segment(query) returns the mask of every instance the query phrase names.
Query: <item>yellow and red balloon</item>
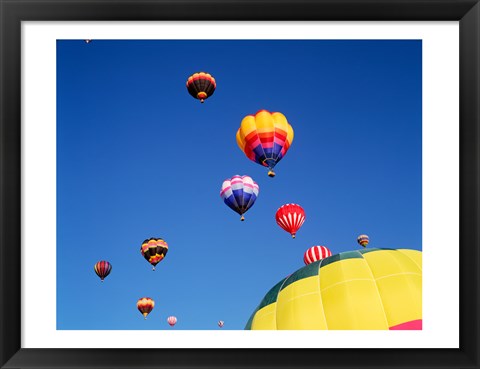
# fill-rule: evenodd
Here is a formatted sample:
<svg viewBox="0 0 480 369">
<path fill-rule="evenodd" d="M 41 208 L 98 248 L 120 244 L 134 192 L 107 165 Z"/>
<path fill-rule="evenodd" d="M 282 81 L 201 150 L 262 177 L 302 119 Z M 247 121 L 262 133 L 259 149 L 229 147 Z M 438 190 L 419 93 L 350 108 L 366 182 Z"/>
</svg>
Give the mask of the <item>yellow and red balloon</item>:
<svg viewBox="0 0 480 369">
<path fill-rule="evenodd" d="M 238 130 L 236 136 L 236 140 L 239 147 L 249 159 L 261 165 L 269 168 L 268 175 L 271 177 L 275 176 L 273 169 L 276 165 L 285 155 L 289 149 L 293 141 L 294 133 L 292 126 L 288 123 L 287 119 L 281 112 L 270 112 L 266 110 L 260 110 L 254 115 L 249 115 L 244 117 Z"/>
<path fill-rule="evenodd" d="M 144 319 L 146 319 L 148 314 L 152 311 L 155 305 L 155 301 L 148 297 L 142 297 L 144 298 L 140 298 L 137 302 L 137 308 L 144 317 Z"/>
</svg>

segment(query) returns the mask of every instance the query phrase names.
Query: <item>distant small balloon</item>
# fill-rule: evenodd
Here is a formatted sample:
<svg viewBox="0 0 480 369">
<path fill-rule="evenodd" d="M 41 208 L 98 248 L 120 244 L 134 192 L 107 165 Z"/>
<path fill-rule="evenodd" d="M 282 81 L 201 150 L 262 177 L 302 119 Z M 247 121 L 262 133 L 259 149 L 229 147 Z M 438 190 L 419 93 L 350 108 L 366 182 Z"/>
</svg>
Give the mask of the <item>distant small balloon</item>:
<svg viewBox="0 0 480 369">
<path fill-rule="evenodd" d="M 177 322 L 177 318 L 174 316 L 169 316 L 167 319 L 168 324 L 173 327 L 176 323 Z"/>
<path fill-rule="evenodd" d="M 197 99 L 202 103 L 208 98 L 213 95 L 216 88 L 216 82 L 212 75 L 208 73 L 203 72 L 195 73 L 188 78 L 186 84 L 187 89 L 190 95 Z"/>
<path fill-rule="evenodd" d="M 92 40 L 91 39 L 87 39 L 86 38 L 85 43 L 89 44 Z"/>
<path fill-rule="evenodd" d="M 105 279 L 110 273 L 112 269 L 112 265 L 107 261 L 99 261 L 94 265 L 94 269 L 95 273 L 99 276 L 102 282 L 104 281 L 104 277 Z"/>
<path fill-rule="evenodd" d="M 314 246 L 308 249 L 304 254 L 304 261 L 305 265 L 311 264 L 312 263 L 323 259 L 332 255 L 332 253 L 327 247 L 318 245 L 319 246 Z"/>
<path fill-rule="evenodd" d="M 153 310 L 155 303 L 151 298 L 147 297 L 142 297 L 144 298 L 140 298 L 137 302 L 137 308 L 144 317 L 144 319 L 146 319 L 148 314 Z"/>
<path fill-rule="evenodd" d="M 358 236 L 357 241 L 362 247 L 366 247 L 369 243 L 369 236 L 364 234 Z"/>
<path fill-rule="evenodd" d="M 219 320 L 221 321 L 218 322 L 218 325 L 221 329 L 224 325 L 224 321 Z"/>
</svg>

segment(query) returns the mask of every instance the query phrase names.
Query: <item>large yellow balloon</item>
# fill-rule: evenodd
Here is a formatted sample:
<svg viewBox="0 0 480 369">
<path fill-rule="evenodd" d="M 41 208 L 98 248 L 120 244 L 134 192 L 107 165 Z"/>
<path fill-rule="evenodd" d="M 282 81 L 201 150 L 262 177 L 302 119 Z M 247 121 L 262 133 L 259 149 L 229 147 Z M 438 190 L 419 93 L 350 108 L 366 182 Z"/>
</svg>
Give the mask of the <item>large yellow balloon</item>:
<svg viewBox="0 0 480 369">
<path fill-rule="evenodd" d="M 367 249 L 345 252 L 331 256 L 303 267 L 274 286 L 266 295 L 252 315 L 245 328 L 255 330 L 385 330 L 405 329 L 414 330 L 422 329 L 422 251 L 406 249 Z"/>
</svg>

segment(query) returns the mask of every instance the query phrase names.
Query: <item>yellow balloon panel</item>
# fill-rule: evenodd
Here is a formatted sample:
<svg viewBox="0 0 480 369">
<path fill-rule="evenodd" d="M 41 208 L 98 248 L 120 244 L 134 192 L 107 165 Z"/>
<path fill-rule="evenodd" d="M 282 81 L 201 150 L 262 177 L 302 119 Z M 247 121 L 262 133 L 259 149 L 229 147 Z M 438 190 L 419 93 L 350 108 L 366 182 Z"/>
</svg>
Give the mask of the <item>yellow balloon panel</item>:
<svg viewBox="0 0 480 369">
<path fill-rule="evenodd" d="M 382 278 L 376 281 L 381 297 L 387 318 L 390 327 L 417 319 L 422 319 L 422 279 L 420 274 L 399 274 Z"/>
<path fill-rule="evenodd" d="M 286 133 L 287 133 L 289 124 L 286 118 L 282 113 L 276 112 L 271 114 L 275 125 L 275 129 L 279 129 Z"/>
<path fill-rule="evenodd" d="M 256 124 L 255 117 L 251 116 L 246 116 L 242 121 L 239 129 L 240 133 L 240 137 L 243 142 L 245 141 L 245 137 L 252 132 L 256 131 Z"/>
<path fill-rule="evenodd" d="M 335 285 L 322 291 L 322 295 L 323 305 L 326 317 L 328 329 L 335 330 L 375 330 L 388 329 L 388 323 L 383 308 L 381 299 L 374 280 L 351 280 L 346 282 Z"/>
<path fill-rule="evenodd" d="M 275 128 L 274 121 L 271 114 L 269 112 L 265 111 L 261 111 L 257 113 L 255 117 L 256 127 L 258 133 L 270 132 L 274 131 Z"/>
<path fill-rule="evenodd" d="M 413 262 L 418 266 L 421 271 L 422 269 L 422 253 L 415 250 L 405 249 L 398 249 L 397 251 L 403 254 L 412 259 Z"/>
<path fill-rule="evenodd" d="M 245 144 L 245 140 L 241 133 L 241 130 L 239 129 L 236 134 L 236 140 L 237 144 L 242 151 L 244 151 Z"/>
<path fill-rule="evenodd" d="M 322 289 L 327 288 L 339 283 L 351 280 L 360 279 L 365 279 L 373 281 L 373 275 L 368 265 L 364 259 L 356 258 L 352 258 L 329 264 L 321 268 L 321 272 L 319 273 L 320 281 L 320 285 Z"/>
<path fill-rule="evenodd" d="M 408 272 L 412 272 L 421 273 L 421 271 L 417 264 L 408 256 L 395 250 L 379 250 L 377 251 L 364 253 L 363 256 L 367 262 L 372 272 L 375 279 L 381 278 L 390 275 Z"/>
<path fill-rule="evenodd" d="M 273 304 L 268 305 L 257 311 L 253 320 L 251 329 L 260 330 L 276 330 L 276 303 L 271 303 Z"/>
<path fill-rule="evenodd" d="M 313 276 L 296 281 L 280 291 L 277 300 L 277 329 L 327 329 L 325 317 L 323 311 L 322 299 L 320 293 L 318 276 Z"/>
</svg>

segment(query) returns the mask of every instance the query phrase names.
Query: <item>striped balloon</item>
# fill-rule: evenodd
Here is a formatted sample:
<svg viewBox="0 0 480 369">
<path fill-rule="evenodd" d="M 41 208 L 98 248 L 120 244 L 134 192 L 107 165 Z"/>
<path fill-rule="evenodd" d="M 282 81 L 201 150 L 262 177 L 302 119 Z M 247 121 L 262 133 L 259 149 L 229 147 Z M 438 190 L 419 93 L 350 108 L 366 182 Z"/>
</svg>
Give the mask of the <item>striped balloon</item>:
<svg viewBox="0 0 480 369">
<path fill-rule="evenodd" d="M 259 186 L 252 178 L 246 175 L 240 176 L 241 175 L 236 175 L 231 178 L 224 181 L 221 188 L 220 196 L 229 207 L 236 212 L 241 215 L 240 220 L 244 220 L 243 214 L 250 208 L 252 207 L 256 200 L 259 193 Z"/>
<path fill-rule="evenodd" d="M 286 231 L 292 235 L 292 238 L 295 238 L 296 233 L 303 224 L 305 220 L 305 211 L 300 205 L 296 204 L 285 204 L 278 209 L 275 216 L 277 224 Z"/>
<path fill-rule="evenodd" d="M 176 323 L 177 322 L 177 318 L 174 316 L 169 316 L 167 319 L 168 324 L 173 327 Z"/>
<path fill-rule="evenodd" d="M 366 247 L 369 243 L 369 239 L 368 235 L 363 234 L 358 236 L 357 241 L 361 246 Z"/>
<path fill-rule="evenodd" d="M 221 321 L 218 322 L 218 325 L 221 329 L 224 325 L 224 321 L 219 320 Z"/>
<path fill-rule="evenodd" d="M 293 129 L 283 114 L 278 112 L 271 113 L 266 110 L 260 110 L 254 115 L 249 115 L 244 117 L 238 130 L 236 136 L 236 140 L 239 147 L 249 159 L 259 164 L 269 168 L 268 176 L 272 177 L 275 176 L 273 169 L 278 162 L 285 156 L 293 141 L 294 134 Z"/>
<path fill-rule="evenodd" d="M 105 279 L 110 273 L 112 269 L 112 265 L 107 261 L 98 261 L 94 266 L 94 270 L 96 274 L 100 277 L 102 282 L 104 281 L 104 277 Z"/>
<path fill-rule="evenodd" d="M 325 258 L 330 256 L 333 254 L 332 253 L 327 247 L 318 245 L 319 246 L 314 246 L 308 249 L 304 254 L 304 261 L 305 265 L 307 265 Z"/>
<path fill-rule="evenodd" d="M 148 262 L 153 266 L 153 270 L 155 270 L 155 266 L 164 259 L 168 251 L 168 244 L 161 238 L 151 238 L 143 241 L 141 248 L 141 253 Z"/>
<path fill-rule="evenodd" d="M 205 99 L 213 95 L 216 87 L 216 82 L 214 78 L 210 74 L 203 72 L 198 72 L 190 76 L 185 84 L 190 95 L 197 99 L 199 99 L 202 104 Z"/>
<path fill-rule="evenodd" d="M 140 298 L 137 302 L 137 308 L 144 317 L 145 320 L 147 316 L 153 309 L 155 304 L 155 302 L 151 298 L 147 297 L 142 297 L 144 298 Z"/>
</svg>

